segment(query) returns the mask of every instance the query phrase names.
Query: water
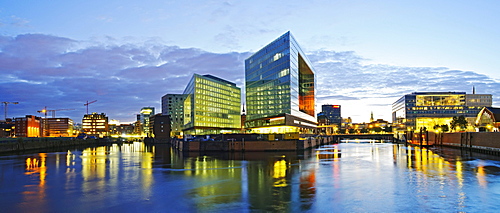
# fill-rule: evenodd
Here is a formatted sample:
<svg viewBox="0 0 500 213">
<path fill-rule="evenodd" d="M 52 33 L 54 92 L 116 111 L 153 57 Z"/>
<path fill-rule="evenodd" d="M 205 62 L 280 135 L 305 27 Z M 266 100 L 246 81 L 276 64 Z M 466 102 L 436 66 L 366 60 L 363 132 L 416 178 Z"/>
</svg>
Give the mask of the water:
<svg viewBox="0 0 500 213">
<path fill-rule="evenodd" d="M 500 160 L 493 156 L 483 155 L 452 149 L 429 149 L 384 143 L 358 143 L 350 141 L 336 145 L 330 145 L 304 152 L 230 153 L 179 153 L 167 146 L 148 146 L 138 143 L 64 151 L 5 156 L 0 156 L 0 212 L 235 212 L 449 212 L 493 212 L 500 207 Z"/>
</svg>

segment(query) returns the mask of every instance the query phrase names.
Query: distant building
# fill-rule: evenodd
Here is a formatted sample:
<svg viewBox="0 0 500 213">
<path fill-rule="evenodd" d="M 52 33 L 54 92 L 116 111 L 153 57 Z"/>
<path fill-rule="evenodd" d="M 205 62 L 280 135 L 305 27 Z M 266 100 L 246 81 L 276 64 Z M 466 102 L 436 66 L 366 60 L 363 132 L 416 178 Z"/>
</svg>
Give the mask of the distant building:
<svg viewBox="0 0 500 213">
<path fill-rule="evenodd" d="M 146 137 L 150 137 L 152 134 L 152 130 L 150 127 L 150 117 L 154 115 L 155 113 L 155 108 L 153 107 L 143 107 L 140 112 L 140 119 L 142 127 L 142 135 Z"/>
<path fill-rule="evenodd" d="M 432 131 L 436 125 L 449 125 L 453 118 L 454 117 L 464 116 L 467 120 L 469 124 L 474 124 L 478 114 L 483 107 L 491 107 L 492 103 L 492 94 L 467 94 L 464 92 L 415 92 L 404 96 L 392 104 L 392 116 L 393 124 L 398 127 L 400 131 L 405 130 L 413 131 L 425 128 L 430 131 Z"/>
<path fill-rule="evenodd" d="M 245 70 L 246 104 L 247 110 L 245 128 L 253 133 L 285 133 L 289 132 L 312 133 L 316 130 L 317 124 L 315 110 L 315 74 L 310 62 L 290 32 L 287 32 L 245 60 Z"/>
<path fill-rule="evenodd" d="M 74 135 L 73 120 L 69 118 L 42 118 L 42 125 L 43 127 L 44 137 L 73 137 Z"/>
<path fill-rule="evenodd" d="M 12 119 L 8 118 L 4 121 L 0 121 L 0 138 L 4 138 L 13 137 L 15 136 L 14 132 L 14 128 L 15 124 Z"/>
<path fill-rule="evenodd" d="M 476 124 L 476 128 L 480 131 L 494 132 L 498 132 L 500 128 L 500 108 L 488 107 L 484 107 L 477 116 L 475 124 Z"/>
<path fill-rule="evenodd" d="M 238 133 L 241 129 L 241 119 L 240 115 L 241 105 L 241 90 L 236 84 L 220 78 L 210 75 L 202 75 L 194 74 L 190 81 L 186 87 L 184 93 L 186 97 L 184 101 L 184 126 L 183 133 L 189 135 L 201 135 L 227 133 Z"/>
<path fill-rule="evenodd" d="M 82 120 L 82 131 L 89 136 L 93 136 L 101 138 L 109 136 L 109 133 L 108 118 L 104 113 L 98 114 L 94 112 L 95 113 L 84 115 L 83 119 Z"/>
<path fill-rule="evenodd" d="M 15 136 L 18 137 L 41 137 L 41 118 L 33 115 L 27 115 L 24 117 L 19 117 L 14 119 L 15 125 Z"/>
<path fill-rule="evenodd" d="M 132 124 L 109 124 L 110 131 L 111 135 L 120 136 L 118 137 L 124 136 L 128 136 L 133 134 L 134 132 L 134 125 Z"/>
<path fill-rule="evenodd" d="M 183 134 L 182 130 L 184 127 L 184 102 L 188 94 L 168 94 L 162 97 L 162 115 L 170 115 L 171 128 L 170 137 L 177 137 L 181 138 Z"/>
<path fill-rule="evenodd" d="M 327 125 L 334 124 L 340 125 L 342 123 L 341 110 L 341 106 L 339 105 L 322 105 L 322 110 L 319 114 L 318 112 L 318 120 L 320 115 L 322 115 L 324 120 L 323 122 Z"/>
</svg>

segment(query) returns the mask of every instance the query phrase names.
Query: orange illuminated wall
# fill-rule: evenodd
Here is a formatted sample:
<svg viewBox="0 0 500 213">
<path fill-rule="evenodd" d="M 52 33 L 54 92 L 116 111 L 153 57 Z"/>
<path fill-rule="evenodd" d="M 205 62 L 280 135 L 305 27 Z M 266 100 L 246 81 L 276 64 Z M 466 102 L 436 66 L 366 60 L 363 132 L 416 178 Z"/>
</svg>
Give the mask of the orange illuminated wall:
<svg viewBox="0 0 500 213">
<path fill-rule="evenodd" d="M 15 133 L 16 137 L 40 137 L 40 130 L 41 118 L 33 115 L 26 115 L 26 117 L 16 118 L 15 119 Z"/>
<path fill-rule="evenodd" d="M 312 116 L 315 116 L 315 85 L 314 74 L 311 69 L 304 60 L 299 53 L 299 110 L 303 112 Z"/>
</svg>

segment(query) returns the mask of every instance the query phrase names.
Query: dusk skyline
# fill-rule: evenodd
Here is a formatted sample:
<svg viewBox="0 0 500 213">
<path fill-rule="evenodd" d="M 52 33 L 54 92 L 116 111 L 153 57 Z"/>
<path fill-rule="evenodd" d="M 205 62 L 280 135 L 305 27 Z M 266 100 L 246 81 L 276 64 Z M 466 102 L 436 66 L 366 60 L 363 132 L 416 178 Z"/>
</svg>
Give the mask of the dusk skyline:
<svg viewBox="0 0 500 213">
<path fill-rule="evenodd" d="M 214 2 L 194 1 L 189 3 L 152 1 L 147 4 L 120 1 L 106 2 L 89 1 L 84 4 L 57 2 L 18 2 L 0 3 L 0 91 L 0 101 L 20 102 L 9 107 L 8 117 L 22 117 L 28 114 L 44 116 L 36 112 L 46 107 L 50 109 L 76 109 L 55 113 L 59 117 L 69 117 L 79 123 L 86 111 L 85 101 L 99 100 L 89 106 L 89 112 L 106 113 L 110 119 L 116 119 L 122 122 L 133 122 L 142 107 L 152 106 L 161 113 L 161 96 L 170 93 L 181 93 L 193 74 L 211 74 L 236 83 L 238 87 L 244 88 L 244 60 L 257 50 L 288 30 L 292 32 L 313 64 L 317 77 L 317 110 L 324 104 L 342 104 L 342 117 L 352 117 L 354 122 L 368 122 L 372 110 L 375 117 L 391 121 L 391 105 L 401 96 L 412 92 L 451 91 L 471 93 L 474 85 L 477 93 L 493 94 L 493 107 L 500 105 L 500 76 L 496 50 L 500 49 L 500 31 L 496 26 L 500 18 L 500 4 L 494 1 L 468 2 L 443 1 L 438 3 L 431 2 L 405 3 L 394 1 L 358 2 L 327 2 L 319 1 L 308 4 L 297 2 Z"/>
</svg>

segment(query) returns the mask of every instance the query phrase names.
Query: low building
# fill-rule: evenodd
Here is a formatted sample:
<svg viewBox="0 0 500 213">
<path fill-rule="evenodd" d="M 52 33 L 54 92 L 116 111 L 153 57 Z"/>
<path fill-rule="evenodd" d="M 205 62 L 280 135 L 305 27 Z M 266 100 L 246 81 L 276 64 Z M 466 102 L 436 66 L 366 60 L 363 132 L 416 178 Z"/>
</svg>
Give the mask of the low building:
<svg viewBox="0 0 500 213">
<path fill-rule="evenodd" d="M 478 131 L 497 132 L 499 131 L 500 127 L 500 108 L 488 107 L 484 107 L 477 116 L 475 124 Z"/>
<path fill-rule="evenodd" d="M 0 138 L 5 138 L 14 137 L 14 128 L 15 124 L 12 119 L 9 119 L 9 118 L 4 121 L 0 121 Z"/>
<path fill-rule="evenodd" d="M 469 124 L 474 124 L 477 116 L 483 107 L 491 107 L 492 103 L 492 94 L 467 94 L 464 92 L 415 92 L 404 96 L 392 104 L 392 116 L 393 124 L 397 127 L 399 131 L 415 131 L 424 128 L 429 131 L 434 131 L 435 127 L 450 124 L 454 117 L 464 116 Z M 473 125 L 469 125 L 468 130 L 474 131 Z"/>
<path fill-rule="evenodd" d="M 32 115 L 27 115 L 24 117 L 19 117 L 14 119 L 15 125 L 15 136 L 18 137 L 41 137 L 41 127 L 42 119 L 39 117 Z"/>
<path fill-rule="evenodd" d="M 44 118 L 43 117 L 42 122 L 44 137 L 72 137 L 75 135 L 73 131 L 73 120 L 69 118 Z"/>
<path fill-rule="evenodd" d="M 83 119 L 82 120 L 82 128 L 83 132 L 89 136 L 93 136 L 96 137 L 101 138 L 109 136 L 109 132 L 108 117 L 103 113 L 99 114 L 94 112 L 95 113 L 84 115 Z"/>
</svg>

